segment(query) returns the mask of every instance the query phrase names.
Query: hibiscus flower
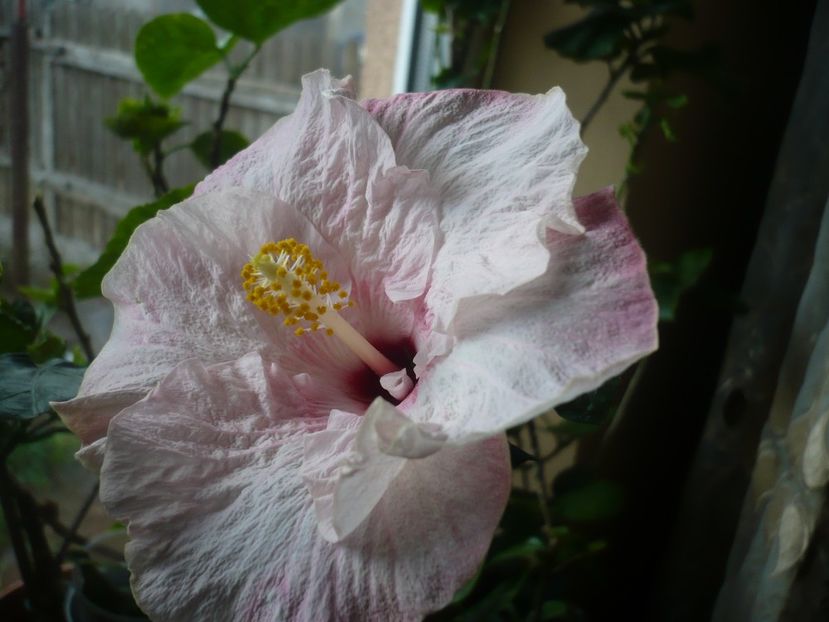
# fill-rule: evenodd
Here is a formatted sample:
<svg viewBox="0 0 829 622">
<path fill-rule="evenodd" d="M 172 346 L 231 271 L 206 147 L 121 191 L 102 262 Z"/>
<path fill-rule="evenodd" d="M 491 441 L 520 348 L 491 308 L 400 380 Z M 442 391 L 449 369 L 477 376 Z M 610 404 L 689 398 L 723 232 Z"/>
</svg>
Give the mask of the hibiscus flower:
<svg viewBox="0 0 829 622">
<path fill-rule="evenodd" d="M 101 287 L 116 308 L 112 336 L 87 373 L 78 397 L 56 407 L 85 444 L 78 456 L 101 472 L 101 499 L 114 516 L 127 522 L 131 539 L 125 553 L 138 603 L 155 620 L 409 620 L 444 606 L 481 563 L 507 500 L 511 477 L 504 431 L 597 386 L 656 348 L 656 309 L 641 250 L 608 189 L 572 202 L 575 174 L 586 150 L 559 88 L 539 97 L 488 91 L 454 90 L 357 103 L 349 84 L 320 71 L 306 76 L 297 110 L 197 186 L 194 196 L 141 226 Z"/>
</svg>

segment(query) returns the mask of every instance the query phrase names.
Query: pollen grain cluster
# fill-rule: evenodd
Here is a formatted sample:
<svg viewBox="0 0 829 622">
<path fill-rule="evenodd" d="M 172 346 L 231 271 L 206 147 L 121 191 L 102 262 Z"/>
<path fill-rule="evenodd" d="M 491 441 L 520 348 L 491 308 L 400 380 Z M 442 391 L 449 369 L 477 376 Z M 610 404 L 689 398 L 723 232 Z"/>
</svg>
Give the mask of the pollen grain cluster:
<svg viewBox="0 0 829 622">
<path fill-rule="evenodd" d="M 291 327 L 296 326 L 294 333 L 299 336 L 322 329 L 331 336 L 334 330 L 326 325 L 325 315 L 353 304 L 347 300 L 348 295 L 336 281 L 330 280 L 322 262 L 314 256 L 308 246 L 290 238 L 277 242 L 267 242 L 244 266 L 241 273 L 248 300 L 260 309 L 275 316 L 284 315 L 284 325 Z"/>
</svg>

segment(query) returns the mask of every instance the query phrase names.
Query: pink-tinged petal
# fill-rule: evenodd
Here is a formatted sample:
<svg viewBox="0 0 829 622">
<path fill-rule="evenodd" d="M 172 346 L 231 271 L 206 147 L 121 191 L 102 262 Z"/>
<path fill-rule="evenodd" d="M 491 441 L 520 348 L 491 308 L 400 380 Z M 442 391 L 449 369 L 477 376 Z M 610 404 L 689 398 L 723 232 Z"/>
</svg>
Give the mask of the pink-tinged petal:
<svg viewBox="0 0 829 622">
<path fill-rule="evenodd" d="M 270 196 L 241 189 L 232 189 L 191 198 L 139 226 L 118 262 L 103 280 L 103 293 L 115 306 L 115 319 L 111 337 L 86 373 L 77 399 L 54 406 L 73 430 L 79 431 L 85 444 L 103 436 L 111 417 L 142 396 L 176 364 L 192 356 L 207 364 L 234 359 L 250 351 L 260 350 L 275 358 L 297 344 L 284 342 L 290 338 L 278 320 L 259 311 L 246 301 L 239 270 L 265 241 L 290 237 L 307 240 L 336 277 L 341 260 L 336 252 L 325 243 L 308 220 L 291 207 Z M 354 357 L 344 348 L 329 353 L 328 360 L 343 357 Z"/>
<path fill-rule="evenodd" d="M 383 283 L 387 295 L 393 301 L 417 298 L 425 290 L 438 237 L 437 196 L 430 186 L 428 174 L 398 166 L 389 138 L 371 116 L 354 100 L 350 81 L 335 80 L 325 69 L 303 76 L 303 91 L 295 112 L 280 121 L 258 140 L 196 186 L 196 195 L 220 188 L 243 187 L 270 194 L 292 205 L 312 221 L 324 238 L 341 252 L 350 265 L 355 280 L 371 279 Z"/>
<path fill-rule="evenodd" d="M 448 330 L 460 300 L 484 294 L 503 294 L 545 273 L 550 255 L 544 245 L 545 231 L 548 226 L 568 234 L 584 231 L 573 209 L 571 197 L 576 172 L 587 151 L 579 137 L 579 126 L 567 108 L 563 92 L 556 88 L 544 95 L 531 96 L 492 91 L 452 90 L 421 94 L 405 94 L 386 100 L 371 100 L 363 103 L 390 137 L 400 165 L 429 171 L 434 186 L 441 194 L 442 209 L 441 226 L 445 242 L 437 254 L 428 301 L 443 330 Z"/>
<path fill-rule="evenodd" d="M 544 276 L 503 297 L 469 302 L 471 309 L 456 326 L 459 340 L 449 355 L 435 362 L 422 376 L 413 394 L 399 408 L 415 421 L 434 421 L 442 425 L 452 440 L 479 438 L 510 428 L 598 386 L 657 348 L 657 306 L 649 284 L 644 255 L 617 205 L 611 188 L 576 201 L 578 215 L 587 232 L 579 237 L 548 231 L 547 246 L 551 255 L 550 269 Z"/>
<path fill-rule="evenodd" d="M 144 397 L 146 390 L 133 391 L 126 390 L 106 392 L 78 397 L 68 401 L 52 403 L 53 408 L 59 413 L 64 424 L 80 439 L 83 444 L 89 444 L 106 435 L 106 429 L 112 416 L 128 406 L 133 404 Z"/>
<path fill-rule="evenodd" d="M 320 432 L 326 425 L 325 418 L 297 419 L 282 404 L 293 399 L 289 376 L 273 365 L 252 354 L 235 363 L 206 368 L 190 360 L 173 370 L 145 399 L 121 412 L 111 423 L 102 475 L 101 498 L 114 517 L 127 521 L 130 538 L 126 553 L 137 601 L 154 621 L 201 619 L 260 621 L 285 620 L 415 620 L 447 603 L 455 592 L 475 571 L 486 551 L 509 493 L 508 453 L 503 436 L 461 448 L 447 447 L 422 460 L 408 460 L 366 520 L 344 541 L 333 545 L 319 534 L 312 498 L 300 476 L 306 435 Z M 356 420 L 345 413 L 334 413 L 327 423 L 330 432 L 352 433 Z"/>
<path fill-rule="evenodd" d="M 355 415 L 344 430 L 343 422 L 348 413 L 334 411 L 334 426 L 306 437 L 304 458 L 301 474 L 313 499 L 317 518 L 322 536 L 330 542 L 339 542 L 348 536 L 366 519 L 410 458 L 423 459 L 442 449 L 446 437 L 428 424 L 415 424 L 386 401 L 377 397 L 362 417 Z"/>
</svg>

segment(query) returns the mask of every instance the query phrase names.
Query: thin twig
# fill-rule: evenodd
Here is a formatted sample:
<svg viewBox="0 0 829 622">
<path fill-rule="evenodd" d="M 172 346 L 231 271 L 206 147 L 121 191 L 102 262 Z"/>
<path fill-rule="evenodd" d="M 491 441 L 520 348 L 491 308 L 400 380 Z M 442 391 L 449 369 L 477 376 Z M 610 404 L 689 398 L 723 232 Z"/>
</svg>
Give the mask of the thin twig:
<svg viewBox="0 0 829 622">
<path fill-rule="evenodd" d="M 228 79 L 223 92 L 220 103 L 219 113 L 213 125 L 213 138 L 209 160 L 213 170 L 221 164 L 222 130 L 229 110 L 231 97 L 235 88 L 238 79 L 248 66 L 260 49 L 258 44 L 253 50 L 237 68 L 229 68 Z"/>
<path fill-rule="evenodd" d="M 41 519 L 37 502 L 32 494 L 18 484 L 3 464 L 3 487 L 15 500 L 19 512 L 20 526 L 25 534 L 31 554 L 32 582 L 27 585 L 32 607 L 41 614 L 41 619 L 60 619 L 61 603 L 59 580 L 59 567 L 49 547 L 44 530 L 44 525 Z"/>
<path fill-rule="evenodd" d="M 39 505 L 39 514 L 44 523 L 50 527 L 56 534 L 66 539 L 69 539 L 72 543 L 84 546 L 88 543 L 87 539 L 77 534 L 72 532 L 70 528 L 60 522 L 58 514 L 58 506 L 53 502 L 47 502 Z"/>
<path fill-rule="evenodd" d="M 163 166 L 165 155 L 161 148 L 160 143 L 156 143 L 153 148 L 153 182 L 155 190 L 157 196 L 161 196 L 169 192 L 169 184 L 163 170 Z"/>
<path fill-rule="evenodd" d="M 626 387 L 615 413 L 607 429 L 603 435 L 602 443 L 606 443 L 609 438 L 613 435 L 619 423 L 623 418 L 630 405 L 632 398 L 642 379 L 646 368 L 647 357 L 637 363 L 636 367 L 632 376 Z"/>
<path fill-rule="evenodd" d="M 481 89 L 490 89 L 492 86 L 498 53 L 504 28 L 509 11 L 511 0 L 502 0 L 498 15 L 493 25 L 491 46 L 481 82 Z"/>
<path fill-rule="evenodd" d="M 15 487 L 4 460 L 0 465 L 0 503 L 2 507 L 6 525 L 6 529 L 12 544 L 20 575 L 27 590 L 33 590 L 35 575 L 31 560 L 26 546 L 19 511 L 16 500 Z"/>
<path fill-rule="evenodd" d="M 236 78 L 231 75 L 228 79 L 226 86 L 221 99 L 219 114 L 213 125 L 213 138 L 209 160 L 212 168 L 219 167 L 221 157 L 222 135 L 223 126 L 229 109 L 230 99 L 236 84 Z"/>
<path fill-rule="evenodd" d="M 78 338 L 87 360 L 91 361 L 94 357 L 94 351 L 89 337 L 83 327 L 78 314 L 73 293 L 64 280 L 62 259 L 55 242 L 48 220 L 42 198 L 38 195 L 34 201 L 33 207 L 39 219 L 51 260 L 49 266 L 56 279 L 62 309 L 67 315 Z"/>
<path fill-rule="evenodd" d="M 606 102 L 617 83 L 634 63 L 636 60 L 636 55 L 633 51 L 620 66 L 614 69 L 610 63 L 608 63 L 609 74 L 607 82 L 587 113 L 581 121 L 581 133 L 583 135 L 599 111 Z"/>
<path fill-rule="evenodd" d="M 536 474 L 539 491 L 539 498 L 543 519 L 548 532 L 552 529 L 552 523 L 549 511 L 549 498 L 547 492 L 547 487 L 544 462 L 540 461 L 536 461 Z M 531 421 L 526 425 L 530 437 L 532 449 L 535 456 L 540 456 L 540 444 L 538 438 L 535 421 Z"/>
<path fill-rule="evenodd" d="M 57 559 L 59 564 L 63 562 L 65 556 L 71 544 L 77 537 L 77 532 L 82 522 L 98 495 L 99 489 L 99 482 L 96 481 L 95 485 L 92 487 L 78 512 L 69 527 L 68 532 L 65 536 L 57 555 Z"/>
</svg>

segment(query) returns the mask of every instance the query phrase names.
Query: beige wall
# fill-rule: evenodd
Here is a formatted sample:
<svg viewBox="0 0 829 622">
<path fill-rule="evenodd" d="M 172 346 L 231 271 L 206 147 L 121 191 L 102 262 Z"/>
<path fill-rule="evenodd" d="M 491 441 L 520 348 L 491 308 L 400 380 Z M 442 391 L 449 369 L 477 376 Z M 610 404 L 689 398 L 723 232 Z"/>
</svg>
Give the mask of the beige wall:
<svg viewBox="0 0 829 622">
<path fill-rule="evenodd" d="M 368 0 L 366 14 L 366 42 L 359 87 L 360 98 L 388 97 L 393 91 L 395 65 L 398 48 L 398 38 L 403 0 Z"/>
</svg>

